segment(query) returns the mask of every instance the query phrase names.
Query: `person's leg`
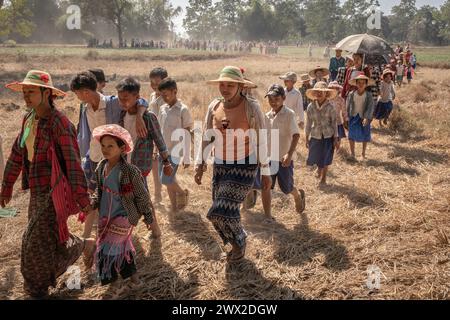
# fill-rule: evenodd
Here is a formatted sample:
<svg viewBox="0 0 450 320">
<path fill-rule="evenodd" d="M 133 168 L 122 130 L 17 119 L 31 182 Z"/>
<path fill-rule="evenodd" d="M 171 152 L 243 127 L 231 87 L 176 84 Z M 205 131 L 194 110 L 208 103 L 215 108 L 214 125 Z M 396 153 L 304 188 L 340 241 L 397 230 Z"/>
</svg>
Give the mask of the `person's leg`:
<svg viewBox="0 0 450 320">
<path fill-rule="evenodd" d="M 272 193 L 271 189 L 267 190 L 262 190 L 261 192 L 264 211 L 266 218 L 270 219 L 272 218 L 271 211 L 271 197 L 272 197 L 271 193 Z"/>
<path fill-rule="evenodd" d="M 357 157 L 355 155 L 355 141 L 354 141 L 350 139 L 349 140 L 349 144 L 352 158 L 353 158 Z"/>
<path fill-rule="evenodd" d="M 154 160 L 152 166 L 152 173 L 154 184 L 154 189 L 155 203 L 160 203 L 162 200 L 162 185 L 159 177 L 158 160 Z"/>
<path fill-rule="evenodd" d="M 91 238 L 92 232 L 93 227 L 94 223 L 98 221 L 98 210 L 95 210 L 95 213 L 94 213 L 87 215 L 86 220 L 84 224 L 84 228 L 82 236 L 83 239 Z"/>
<path fill-rule="evenodd" d="M 364 160 L 366 157 L 367 144 L 369 143 L 366 142 L 361 143 L 363 144 L 362 149 L 362 156 Z"/>
<path fill-rule="evenodd" d="M 322 185 L 326 185 L 327 182 L 327 178 L 328 166 L 325 166 L 322 170 L 322 174 L 320 184 Z"/>
<path fill-rule="evenodd" d="M 176 187 L 172 186 L 174 185 L 172 184 L 166 186 L 170 201 L 171 205 L 171 208 L 172 212 L 177 212 L 177 208 L 176 193 Z"/>
</svg>

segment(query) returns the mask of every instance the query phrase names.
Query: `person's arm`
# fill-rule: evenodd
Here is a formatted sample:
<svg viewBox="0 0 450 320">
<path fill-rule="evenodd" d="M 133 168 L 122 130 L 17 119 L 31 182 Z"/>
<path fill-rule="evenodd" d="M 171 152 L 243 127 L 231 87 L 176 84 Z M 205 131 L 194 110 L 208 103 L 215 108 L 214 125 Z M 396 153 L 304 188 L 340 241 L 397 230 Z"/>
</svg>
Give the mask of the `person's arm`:
<svg viewBox="0 0 450 320">
<path fill-rule="evenodd" d="M 131 171 L 131 182 L 133 186 L 133 191 L 134 199 L 138 213 L 144 215 L 144 221 L 148 226 L 153 223 L 153 215 L 150 197 L 149 193 L 145 187 L 144 180 L 139 171 Z"/>
<path fill-rule="evenodd" d="M 160 155 L 163 160 L 167 160 L 169 156 L 169 153 L 163 137 L 160 125 L 158 120 L 155 114 L 153 113 L 148 113 L 149 117 L 147 118 L 149 119 L 148 124 L 148 133 L 149 137 L 153 140 L 156 147 Z"/>
<path fill-rule="evenodd" d="M 297 105 L 298 115 L 299 121 L 298 126 L 299 124 L 300 129 L 303 129 L 305 120 L 305 116 L 303 106 L 303 98 L 301 93 L 300 93 L 298 98 Z"/>
<path fill-rule="evenodd" d="M 145 99 L 141 98 L 138 100 L 137 107 L 136 127 L 136 131 L 138 135 L 138 137 L 143 138 L 147 137 L 148 133 L 147 127 L 143 118 L 144 114 L 147 110 L 149 105 L 148 106 L 148 102 Z"/>
<path fill-rule="evenodd" d="M 309 141 L 312 128 L 312 116 L 311 107 L 312 105 L 310 104 L 307 109 L 307 114 L 305 128 L 305 140 L 306 148 L 309 148 Z"/>
<path fill-rule="evenodd" d="M 209 140 L 205 140 L 205 135 L 208 131 L 208 130 L 212 129 L 212 115 L 214 104 L 217 104 L 216 100 L 209 105 L 203 128 L 202 139 L 200 143 L 200 147 L 196 156 L 194 169 L 195 173 L 194 179 L 197 184 L 201 186 L 203 174 L 207 169 L 206 161 L 203 157 L 204 151 L 213 141 L 213 139 Z"/>
<path fill-rule="evenodd" d="M 187 136 L 183 137 L 184 146 L 184 150 L 187 152 L 183 155 L 184 158 L 188 157 L 191 157 L 191 148 L 194 138 L 194 136 L 192 130 L 194 123 L 190 112 L 188 108 L 187 107 L 182 109 L 182 111 L 181 115 L 182 119 L 181 120 L 183 129 L 189 133 L 189 136 Z M 183 159 L 184 167 L 185 168 L 189 167 L 190 163 L 190 160 L 187 164 L 185 160 L 186 159 Z"/>
<path fill-rule="evenodd" d="M 20 146 L 21 134 L 19 134 L 14 143 L 12 147 L 11 153 L 6 164 L 3 176 L 2 186 L 1 190 L 0 203 L 3 208 L 9 203 L 12 197 L 13 189 L 15 183 L 18 177 L 22 170 L 23 156 L 22 149 L 21 151 Z"/>
</svg>

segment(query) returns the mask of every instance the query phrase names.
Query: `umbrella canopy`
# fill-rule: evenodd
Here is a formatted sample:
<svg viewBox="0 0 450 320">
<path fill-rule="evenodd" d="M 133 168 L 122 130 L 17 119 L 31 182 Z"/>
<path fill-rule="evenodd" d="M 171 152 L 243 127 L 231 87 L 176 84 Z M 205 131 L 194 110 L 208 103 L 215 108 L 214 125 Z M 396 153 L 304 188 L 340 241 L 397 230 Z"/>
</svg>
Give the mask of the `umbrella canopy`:
<svg viewBox="0 0 450 320">
<path fill-rule="evenodd" d="M 388 56 L 394 52 L 388 43 L 383 39 L 376 36 L 371 35 L 367 34 L 358 34 L 349 36 L 339 42 L 336 46 L 337 49 L 348 51 L 352 53 L 358 53 L 367 55 L 371 55 Z"/>
</svg>

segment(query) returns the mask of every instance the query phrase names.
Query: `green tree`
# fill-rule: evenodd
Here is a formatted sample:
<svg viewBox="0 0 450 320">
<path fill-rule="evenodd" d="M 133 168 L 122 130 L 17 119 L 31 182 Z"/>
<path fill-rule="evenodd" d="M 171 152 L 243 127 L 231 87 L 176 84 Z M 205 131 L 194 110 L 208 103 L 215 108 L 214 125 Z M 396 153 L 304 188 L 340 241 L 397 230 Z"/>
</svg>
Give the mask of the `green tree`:
<svg viewBox="0 0 450 320">
<path fill-rule="evenodd" d="M 194 39 L 203 40 L 213 39 L 216 29 L 218 25 L 217 17 L 216 13 L 217 13 L 215 6 L 213 6 L 212 0 L 189 0 L 188 6 L 186 8 L 186 16 L 183 21 L 183 25 L 190 37 Z"/>
<path fill-rule="evenodd" d="M 305 20 L 303 16 L 302 6 L 303 0 L 273 0 L 269 2 L 273 5 L 275 10 L 275 14 L 276 18 L 279 22 L 281 27 L 280 33 L 282 34 L 284 39 L 291 40 L 298 40 L 306 36 L 306 29 Z"/>
<path fill-rule="evenodd" d="M 240 14 L 243 9 L 242 1 L 237 0 L 223 0 L 216 3 L 216 11 L 219 18 L 220 16 L 220 22 L 218 26 L 218 32 L 221 38 L 225 39 L 232 40 L 239 38 L 240 27 L 239 22 L 240 18 Z"/>
<path fill-rule="evenodd" d="M 416 0 L 401 0 L 400 4 L 392 7 L 392 15 L 390 20 L 390 24 L 392 28 L 392 37 L 394 41 L 407 41 L 408 39 L 409 27 L 412 19 L 416 14 L 417 11 L 416 6 Z"/>
<path fill-rule="evenodd" d="M 437 8 L 427 5 L 420 8 L 412 20 L 408 32 L 408 39 L 415 43 L 420 43 L 418 42 L 433 44 L 439 44 L 441 41 L 439 34 L 439 22 L 435 19 L 438 17 L 439 11 Z"/>
<path fill-rule="evenodd" d="M 325 1 L 319 0 L 308 0 L 305 5 L 304 14 L 307 31 L 307 33 L 312 40 L 316 40 L 320 42 L 329 42 L 336 41 L 335 37 L 331 31 L 334 25 L 340 21 L 339 17 L 340 8 L 338 0 L 329 0 Z"/>
<path fill-rule="evenodd" d="M 32 18 L 32 13 L 27 6 L 27 0 L 12 0 L 2 3 L 2 7 L 0 11 L 0 36 L 7 36 L 15 40 L 19 40 L 23 38 L 29 38 L 32 34 L 35 27 L 31 20 Z"/>
<path fill-rule="evenodd" d="M 440 11 L 437 15 L 438 15 L 438 19 L 440 23 L 440 29 L 439 34 L 442 38 L 448 40 L 446 41 L 450 41 L 450 0 L 448 0 L 441 6 Z"/>
<path fill-rule="evenodd" d="M 346 0 L 342 8 L 343 16 L 342 18 L 345 22 L 347 34 L 359 34 L 368 32 L 367 26 L 367 22 L 371 14 L 373 13 L 372 9 L 379 7 L 379 3 L 378 0 Z"/>
</svg>

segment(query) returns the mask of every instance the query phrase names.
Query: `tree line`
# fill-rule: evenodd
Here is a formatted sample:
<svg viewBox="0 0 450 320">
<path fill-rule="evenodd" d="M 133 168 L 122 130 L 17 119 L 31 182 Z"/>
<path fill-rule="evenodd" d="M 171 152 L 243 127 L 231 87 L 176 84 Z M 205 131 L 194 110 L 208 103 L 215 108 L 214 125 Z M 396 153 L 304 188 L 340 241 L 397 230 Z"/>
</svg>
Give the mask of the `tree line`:
<svg viewBox="0 0 450 320">
<path fill-rule="evenodd" d="M 438 45 L 446 45 L 450 43 L 450 0 L 446 0 L 440 7 L 425 5 L 418 8 L 415 0 L 403 0 L 391 8 L 391 12 L 378 14 L 371 10 L 379 5 L 378 0 L 228 0 L 215 1 L 211 0 L 188 0 L 183 25 L 189 38 L 197 40 L 206 40 L 281 41 L 287 43 L 310 42 L 333 43 L 350 34 L 366 32 L 380 36 L 392 42 L 406 41 L 419 44 Z M 120 43 L 126 38 L 174 39 L 174 19 L 182 13 L 182 8 L 173 5 L 169 0 L 0 0 L 0 38 L 26 42 L 79 42 L 94 37 L 114 37 Z M 68 15 L 66 11 L 67 7 L 74 4 L 81 8 L 82 26 L 81 30 L 68 30 L 66 26 Z M 371 15 L 376 18 L 374 27 L 368 28 L 367 21 Z"/>
</svg>

